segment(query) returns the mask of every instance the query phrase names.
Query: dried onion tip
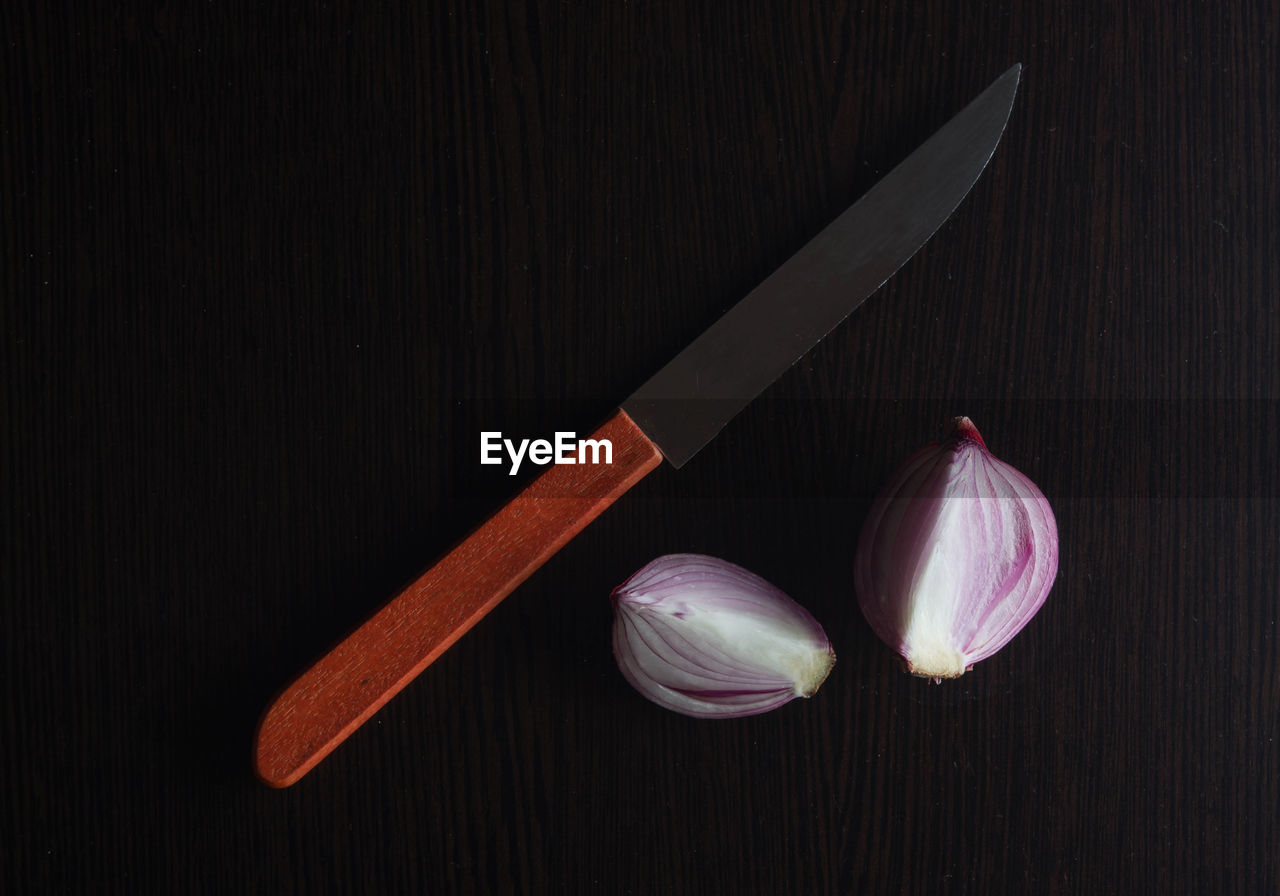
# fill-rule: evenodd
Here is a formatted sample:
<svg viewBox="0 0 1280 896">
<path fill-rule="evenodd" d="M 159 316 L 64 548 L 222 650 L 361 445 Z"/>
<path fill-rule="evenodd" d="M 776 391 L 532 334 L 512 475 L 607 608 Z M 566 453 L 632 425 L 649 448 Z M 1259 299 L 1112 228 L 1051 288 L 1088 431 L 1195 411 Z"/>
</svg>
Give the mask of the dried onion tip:
<svg viewBox="0 0 1280 896">
<path fill-rule="evenodd" d="M 739 566 L 717 558 L 695 554 L 671 554 L 653 560 L 613 591 L 613 649 L 621 672 L 633 687 L 656 704 L 685 715 L 701 718 L 731 718 L 759 714 L 778 707 L 799 696 L 810 697 L 825 680 L 836 658 L 823 629 L 808 612 L 774 585 Z"/>
<path fill-rule="evenodd" d="M 1058 531 L 1050 505 L 1040 489 L 1018 470 L 992 456 L 975 426 L 967 417 L 959 417 L 948 440 L 918 450 L 895 473 L 877 497 L 860 536 L 855 559 L 855 585 L 862 612 L 877 635 L 904 658 L 910 673 L 936 679 L 957 677 L 1007 644 L 1041 608 L 1057 575 Z"/>
</svg>

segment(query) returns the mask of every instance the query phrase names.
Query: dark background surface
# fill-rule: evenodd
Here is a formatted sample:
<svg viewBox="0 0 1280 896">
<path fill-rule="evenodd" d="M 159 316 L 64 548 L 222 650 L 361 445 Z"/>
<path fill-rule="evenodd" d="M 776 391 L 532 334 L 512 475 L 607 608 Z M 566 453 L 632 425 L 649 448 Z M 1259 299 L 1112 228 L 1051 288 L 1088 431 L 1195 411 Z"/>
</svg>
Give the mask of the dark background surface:
<svg viewBox="0 0 1280 896">
<path fill-rule="evenodd" d="M 1280 644 L 1276 635 L 1280 516 L 1280 35 L 1270 3 L 886 4 L 534 3 L 141 5 L 129 10 L 8 5 L 0 15 L 2 601 L 0 887 L 4 892 L 1259 893 L 1280 890 Z M 1026 65 L 1010 126 L 983 180 L 925 249 L 683 470 L 659 469 L 584 533 L 298 786 L 273 792 L 253 779 L 249 753 L 255 719 L 275 689 L 513 491 L 510 477 L 477 461 L 481 429 L 527 438 L 587 428 L 1012 63 Z M 1062 567 L 1049 603 L 1003 652 L 943 686 L 907 677 L 861 618 L 852 593 L 852 547 L 871 498 L 896 464 L 960 413 L 972 416 L 994 451 L 1039 482 L 1059 516 Z M 840 661 L 816 698 L 740 722 L 701 723 L 654 708 L 627 687 L 610 656 L 608 591 L 654 555 L 703 551 L 748 565 L 808 606 L 829 631 Z"/>
</svg>

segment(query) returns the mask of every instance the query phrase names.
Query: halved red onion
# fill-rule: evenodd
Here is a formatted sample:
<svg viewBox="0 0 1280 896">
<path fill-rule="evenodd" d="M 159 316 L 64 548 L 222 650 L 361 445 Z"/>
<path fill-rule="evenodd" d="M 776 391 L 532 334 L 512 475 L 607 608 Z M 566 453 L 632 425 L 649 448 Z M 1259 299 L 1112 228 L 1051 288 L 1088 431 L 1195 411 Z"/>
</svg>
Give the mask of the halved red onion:
<svg viewBox="0 0 1280 896">
<path fill-rule="evenodd" d="M 1005 646 L 1030 620 L 1045 601 L 1057 574 L 1058 532 L 1050 505 L 1037 486 L 1012 466 L 992 456 L 975 426 L 967 417 L 959 417 L 949 439 L 918 450 L 894 474 L 878 496 L 861 533 L 855 559 L 855 587 L 863 613 L 877 635 L 904 658 L 911 673 L 936 679 L 956 677 Z"/>
<path fill-rule="evenodd" d="M 801 696 L 810 697 L 824 681 L 836 658 L 822 627 L 804 608 L 766 580 L 730 562 L 699 554 L 671 554 L 652 561 L 615 589 L 610 597 L 614 605 L 613 644 L 615 656 L 625 678 L 644 696 L 667 709 L 698 718 L 734 718 L 766 712 Z"/>
</svg>

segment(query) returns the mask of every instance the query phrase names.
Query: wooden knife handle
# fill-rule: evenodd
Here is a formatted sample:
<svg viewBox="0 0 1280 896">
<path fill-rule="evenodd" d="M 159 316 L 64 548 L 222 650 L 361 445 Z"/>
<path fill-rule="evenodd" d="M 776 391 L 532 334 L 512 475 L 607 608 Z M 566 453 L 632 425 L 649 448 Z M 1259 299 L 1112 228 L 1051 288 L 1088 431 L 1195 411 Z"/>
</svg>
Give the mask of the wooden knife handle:
<svg viewBox="0 0 1280 896">
<path fill-rule="evenodd" d="M 554 464 L 293 682 L 267 708 L 259 724 L 255 745 L 255 770 L 263 782 L 274 787 L 287 787 L 301 778 L 599 514 L 661 462 L 662 454 L 623 411 L 619 409 L 589 437 L 612 444 L 612 463 Z"/>
</svg>

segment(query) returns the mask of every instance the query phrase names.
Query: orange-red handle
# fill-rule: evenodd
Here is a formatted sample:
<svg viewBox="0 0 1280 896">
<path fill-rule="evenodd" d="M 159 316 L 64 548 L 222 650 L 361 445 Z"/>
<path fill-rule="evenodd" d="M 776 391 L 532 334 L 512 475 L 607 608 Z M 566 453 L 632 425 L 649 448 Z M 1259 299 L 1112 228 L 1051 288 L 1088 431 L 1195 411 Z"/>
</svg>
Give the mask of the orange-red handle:
<svg viewBox="0 0 1280 896">
<path fill-rule="evenodd" d="M 617 411 L 589 437 L 612 444 L 612 463 L 555 464 L 292 683 L 269 705 L 259 725 L 254 748 L 257 776 L 273 787 L 286 787 L 299 780 L 478 621 L 613 502 L 661 462 L 661 452 L 622 410 Z"/>
</svg>

